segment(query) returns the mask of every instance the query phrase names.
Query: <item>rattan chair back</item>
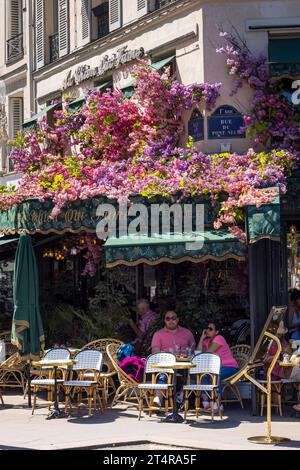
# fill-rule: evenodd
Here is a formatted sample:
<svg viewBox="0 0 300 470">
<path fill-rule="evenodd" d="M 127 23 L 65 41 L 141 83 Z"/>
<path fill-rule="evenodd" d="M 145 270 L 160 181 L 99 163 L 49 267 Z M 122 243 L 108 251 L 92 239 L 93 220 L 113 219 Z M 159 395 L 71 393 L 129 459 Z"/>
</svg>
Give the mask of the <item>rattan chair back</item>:
<svg viewBox="0 0 300 470">
<path fill-rule="evenodd" d="M 13 355 L 18 352 L 18 348 L 14 345 L 9 342 L 6 342 L 5 345 L 5 351 L 6 357 L 9 357 Z"/>
<path fill-rule="evenodd" d="M 119 348 L 122 344 L 125 344 L 123 342 L 117 339 L 109 338 L 104 338 L 102 339 L 98 339 L 85 345 L 82 349 L 82 351 L 88 349 L 92 349 L 101 351 L 105 353 L 106 353 L 106 349 L 109 344 L 113 344 L 118 345 Z"/>
<path fill-rule="evenodd" d="M 176 364 L 176 358 L 174 354 L 168 353 L 159 352 L 151 355 L 147 358 L 145 369 L 145 374 L 151 374 L 159 372 L 164 372 L 168 374 L 174 374 L 174 370 L 172 369 L 166 369 L 162 370 L 158 368 L 153 368 L 152 365 L 161 364 L 167 365 L 168 364 Z"/>
<path fill-rule="evenodd" d="M 240 370 L 241 369 L 246 366 L 250 358 L 251 354 L 251 347 L 248 345 L 240 344 L 242 345 L 237 345 L 230 348 L 232 354 L 234 358 L 237 362 L 239 366 Z"/>
<path fill-rule="evenodd" d="M 215 354 L 209 353 L 203 353 L 195 355 L 191 362 L 197 366 L 189 371 L 190 375 L 202 374 L 207 373 L 205 374 L 210 374 L 218 376 L 220 375 L 221 364 L 221 360 L 219 356 Z"/>
<path fill-rule="evenodd" d="M 70 359 L 70 351 L 66 348 L 53 348 L 46 352 L 42 359 L 43 360 L 66 360 Z"/>
<path fill-rule="evenodd" d="M 102 368 L 103 360 L 103 354 L 101 351 L 88 349 L 87 350 L 81 351 L 73 358 L 76 362 L 73 367 L 73 370 L 78 371 L 93 371 L 100 372 Z"/>
<path fill-rule="evenodd" d="M 135 380 L 128 376 L 119 366 L 117 356 L 117 352 L 119 348 L 119 346 L 115 344 L 111 344 L 107 346 L 107 354 L 113 365 L 118 375 L 118 376 L 120 383 L 125 382 L 123 381 L 128 382 L 129 385 L 136 387 L 138 384 Z"/>
</svg>

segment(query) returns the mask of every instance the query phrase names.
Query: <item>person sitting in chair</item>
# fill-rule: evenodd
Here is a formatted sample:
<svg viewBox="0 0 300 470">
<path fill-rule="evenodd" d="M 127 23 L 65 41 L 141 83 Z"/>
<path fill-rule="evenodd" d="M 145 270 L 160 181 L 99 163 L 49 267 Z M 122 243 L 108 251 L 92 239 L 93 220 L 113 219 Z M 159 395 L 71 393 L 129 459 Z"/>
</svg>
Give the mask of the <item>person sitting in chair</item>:
<svg viewBox="0 0 300 470">
<path fill-rule="evenodd" d="M 239 370 L 239 366 L 232 354 L 229 346 L 224 337 L 220 334 L 222 330 L 222 327 L 220 323 L 216 321 L 210 321 L 206 329 L 202 333 L 197 349 L 202 352 L 211 353 L 217 354 L 221 359 L 220 382 L 236 374 Z M 208 401 L 204 400 L 203 403 L 204 408 L 208 408 L 210 405 Z M 219 395 L 220 397 L 222 393 L 222 386 L 220 386 Z"/>
</svg>

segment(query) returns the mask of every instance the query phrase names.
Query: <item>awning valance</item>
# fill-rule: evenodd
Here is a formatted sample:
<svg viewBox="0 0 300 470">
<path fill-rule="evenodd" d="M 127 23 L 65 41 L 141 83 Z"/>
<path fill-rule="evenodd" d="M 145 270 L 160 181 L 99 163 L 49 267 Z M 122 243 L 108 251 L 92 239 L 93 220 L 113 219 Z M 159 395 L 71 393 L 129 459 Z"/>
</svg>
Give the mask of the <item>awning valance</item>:
<svg viewBox="0 0 300 470">
<path fill-rule="evenodd" d="M 187 234 L 170 234 L 163 236 L 144 237 L 132 236 L 117 238 L 109 238 L 104 245 L 106 256 L 106 267 L 111 268 L 120 265 L 135 266 L 141 264 L 156 265 L 166 262 L 177 264 L 187 261 L 196 263 L 203 262 L 207 260 L 215 260 L 222 261 L 231 258 L 241 261 L 245 259 L 247 247 L 231 234 L 222 230 L 215 230 L 211 229 L 205 231 L 203 235 Z M 196 246 L 202 241 L 202 247 Z M 195 243 L 195 249 L 192 248 Z"/>
<path fill-rule="evenodd" d="M 47 106 L 40 111 L 40 112 L 33 116 L 29 119 L 25 121 L 24 122 L 22 126 L 23 130 L 23 131 L 27 132 L 33 130 L 39 118 L 43 117 L 44 116 L 49 112 L 58 106 L 57 104 L 53 104 L 48 106 Z"/>
</svg>

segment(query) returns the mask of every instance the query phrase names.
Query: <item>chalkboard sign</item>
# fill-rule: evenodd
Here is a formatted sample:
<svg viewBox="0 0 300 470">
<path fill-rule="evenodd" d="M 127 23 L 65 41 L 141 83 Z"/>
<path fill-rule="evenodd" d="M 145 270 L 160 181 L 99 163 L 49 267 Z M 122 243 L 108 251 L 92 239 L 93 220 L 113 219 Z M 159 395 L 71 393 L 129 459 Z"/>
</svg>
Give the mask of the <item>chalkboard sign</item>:
<svg viewBox="0 0 300 470">
<path fill-rule="evenodd" d="M 232 106 L 225 105 L 218 108 L 211 117 L 208 118 L 208 139 L 223 139 L 244 138 L 246 137 L 245 132 L 240 129 L 244 127 L 244 123 L 243 116 Z"/>
<path fill-rule="evenodd" d="M 191 116 L 188 127 L 188 132 L 190 137 L 192 137 L 195 142 L 204 140 L 204 121 L 203 117 L 200 112 L 201 111 L 195 110 L 194 110 Z"/>
</svg>

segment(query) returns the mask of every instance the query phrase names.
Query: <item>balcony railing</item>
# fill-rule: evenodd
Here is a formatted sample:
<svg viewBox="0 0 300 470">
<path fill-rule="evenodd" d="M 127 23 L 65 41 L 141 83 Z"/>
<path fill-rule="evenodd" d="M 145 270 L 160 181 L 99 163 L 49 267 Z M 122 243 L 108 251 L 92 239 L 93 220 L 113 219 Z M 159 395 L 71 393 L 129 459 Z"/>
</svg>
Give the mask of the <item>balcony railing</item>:
<svg viewBox="0 0 300 470">
<path fill-rule="evenodd" d="M 59 58 L 59 35 L 60 34 L 56 33 L 50 36 L 49 37 L 50 56 L 50 61 L 51 63 L 58 60 Z"/>
<path fill-rule="evenodd" d="M 8 40 L 7 41 L 7 53 L 6 62 L 8 63 L 13 62 L 22 58 L 24 54 L 23 41 L 23 34 L 20 34 Z"/>
</svg>

